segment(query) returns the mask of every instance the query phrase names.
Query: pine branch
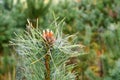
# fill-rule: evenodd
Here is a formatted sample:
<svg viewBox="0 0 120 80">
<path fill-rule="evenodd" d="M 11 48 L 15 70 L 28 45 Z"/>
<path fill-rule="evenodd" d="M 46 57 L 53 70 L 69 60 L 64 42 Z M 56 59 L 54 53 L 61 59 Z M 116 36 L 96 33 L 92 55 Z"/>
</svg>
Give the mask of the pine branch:
<svg viewBox="0 0 120 80">
<path fill-rule="evenodd" d="M 45 74 L 45 80 L 50 80 L 50 54 L 49 56 L 50 52 L 50 49 L 48 49 L 47 55 L 45 57 L 45 65 L 46 69 Z"/>
</svg>

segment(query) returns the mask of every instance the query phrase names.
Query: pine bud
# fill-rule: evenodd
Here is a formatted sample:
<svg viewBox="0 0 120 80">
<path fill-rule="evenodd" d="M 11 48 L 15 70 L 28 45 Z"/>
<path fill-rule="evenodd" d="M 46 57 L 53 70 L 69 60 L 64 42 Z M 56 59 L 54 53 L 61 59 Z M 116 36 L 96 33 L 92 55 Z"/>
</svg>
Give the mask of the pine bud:
<svg viewBox="0 0 120 80">
<path fill-rule="evenodd" d="M 43 33 L 42 36 L 45 41 L 49 44 L 50 44 L 50 45 L 54 43 L 55 41 L 54 33 L 48 29 L 44 30 L 43 29 Z"/>
</svg>

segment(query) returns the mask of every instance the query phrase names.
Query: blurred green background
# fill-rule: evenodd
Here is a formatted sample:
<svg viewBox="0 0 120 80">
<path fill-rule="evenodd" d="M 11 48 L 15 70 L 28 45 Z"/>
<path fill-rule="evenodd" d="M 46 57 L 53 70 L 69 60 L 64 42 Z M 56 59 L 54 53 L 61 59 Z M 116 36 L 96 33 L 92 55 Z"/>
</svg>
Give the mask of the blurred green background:
<svg viewBox="0 0 120 80">
<path fill-rule="evenodd" d="M 91 59 L 87 62 L 84 63 L 91 64 L 84 70 L 88 79 L 89 80 L 97 80 L 99 76 L 97 76 L 101 73 L 96 71 L 96 70 L 99 66 L 99 62 L 98 58 L 99 56 L 101 60 L 102 58 L 103 69 L 104 67 L 102 76 L 104 80 L 120 80 L 120 70 L 119 72 L 120 64 L 120 13 L 120 0 L 0 0 L 0 80 L 14 80 L 15 74 L 16 55 L 11 45 L 9 45 L 9 41 L 15 37 L 14 32 L 18 32 L 17 33 L 21 32 L 26 29 L 27 20 L 28 18 L 32 24 L 33 22 L 33 25 L 36 25 L 36 20 L 37 18 L 39 22 L 38 26 L 42 29 L 47 28 L 52 22 L 54 20 L 51 12 L 55 12 L 54 13 L 58 18 L 59 16 L 58 22 L 64 19 L 64 25 L 63 30 L 64 34 L 73 34 L 77 33 L 77 37 L 78 37 L 76 42 L 80 43 L 86 46 L 84 49 L 85 52 L 90 54 L 93 53 L 96 55 L 95 58 L 97 60 L 91 60 Z M 90 68 L 91 69 L 92 67 L 92 71 L 88 70 L 86 70 Z M 91 62 L 90 61 L 94 62 L 94 66 Z"/>
</svg>

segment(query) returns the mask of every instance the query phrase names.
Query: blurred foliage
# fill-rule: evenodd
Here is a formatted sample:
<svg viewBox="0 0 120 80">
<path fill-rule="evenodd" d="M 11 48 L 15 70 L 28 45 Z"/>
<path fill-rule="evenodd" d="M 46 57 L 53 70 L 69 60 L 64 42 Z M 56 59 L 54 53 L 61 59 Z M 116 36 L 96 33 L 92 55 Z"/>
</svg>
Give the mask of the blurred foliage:
<svg viewBox="0 0 120 80">
<path fill-rule="evenodd" d="M 26 27 L 26 23 L 28 18 L 33 24 L 34 25 L 36 25 L 36 21 L 38 18 L 40 28 L 48 28 L 48 26 L 52 23 L 53 19 L 53 18 L 50 11 L 54 11 L 55 15 L 59 17 L 58 22 L 60 22 L 63 18 L 65 23 L 63 26 L 63 30 L 65 34 L 70 34 L 77 33 L 78 38 L 76 42 L 79 43 L 83 44 L 86 46 L 84 52 L 91 54 L 87 56 L 93 55 L 92 57 L 87 58 L 87 60 L 83 61 L 82 61 L 80 57 L 80 62 L 84 62 L 77 65 L 76 66 L 76 67 L 82 65 L 85 63 L 86 67 L 84 70 L 85 79 L 89 78 L 91 80 L 99 80 L 97 79 L 104 80 L 119 80 L 119 75 L 116 74 L 119 73 L 119 63 L 120 53 L 119 55 L 120 49 L 120 8 L 119 10 L 120 4 L 120 0 L 69 0 L 60 0 L 56 3 L 52 2 L 52 0 L 48 0 L 48 2 L 47 3 L 42 0 L 27 0 L 22 2 L 22 0 L 2 0 L 0 4 L 0 50 L 5 54 L 10 55 L 10 51 L 8 45 L 8 41 L 12 38 L 14 38 L 13 32 L 22 32 Z M 99 73 L 99 71 L 100 65 L 98 64 L 102 64 L 103 68 L 103 73 L 102 79 Z M 6 59 L 9 63 L 9 57 L 4 57 L 3 55 L 1 59 Z M 53 27 L 51 24 L 50 28 L 52 29 Z M 2 63 L 4 63 L 4 60 L 1 60 Z M 0 67 L 2 71 L 3 68 Z M 109 72 L 106 72 L 106 68 L 107 70 Z M 5 72 L 4 70 L 1 73 Z"/>
<path fill-rule="evenodd" d="M 47 3 L 46 3 L 42 0 L 35 0 L 37 1 L 32 0 L 28 0 L 23 2 L 19 0 L 3 0 L 3 3 L 1 3 L 1 7 L 0 16 L 1 17 L 0 22 L 1 22 L 0 25 L 1 26 L 0 29 L 0 45 L 1 43 L 0 47 L 2 47 L 2 44 L 6 43 L 6 41 L 7 43 L 9 39 L 13 37 L 13 32 L 18 32 L 23 28 L 25 28 L 25 26 L 27 23 L 26 24 L 27 20 L 27 19 L 31 19 L 31 20 L 34 24 L 35 20 L 34 22 L 35 19 L 40 17 L 45 16 L 46 12 L 47 11 L 49 6 L 51 2 L 51 0 Z"/>
</svg>

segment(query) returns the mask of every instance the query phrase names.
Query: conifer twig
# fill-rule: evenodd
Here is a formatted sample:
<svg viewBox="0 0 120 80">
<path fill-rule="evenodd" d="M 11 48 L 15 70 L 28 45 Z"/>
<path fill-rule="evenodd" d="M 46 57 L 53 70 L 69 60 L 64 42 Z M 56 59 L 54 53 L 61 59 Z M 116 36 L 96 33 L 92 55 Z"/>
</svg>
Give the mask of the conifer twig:
<svg viewBox="0 0 120 80">
<path fill-rule="evenodd" d="M 46 56 L 45 54 L 45 65 L 46 69 L 45 74 L 45 80 L 50 80 L 50 54 L 49 56 L 50 52 L 50 50 L 49 48 Z"/>
</svg>

